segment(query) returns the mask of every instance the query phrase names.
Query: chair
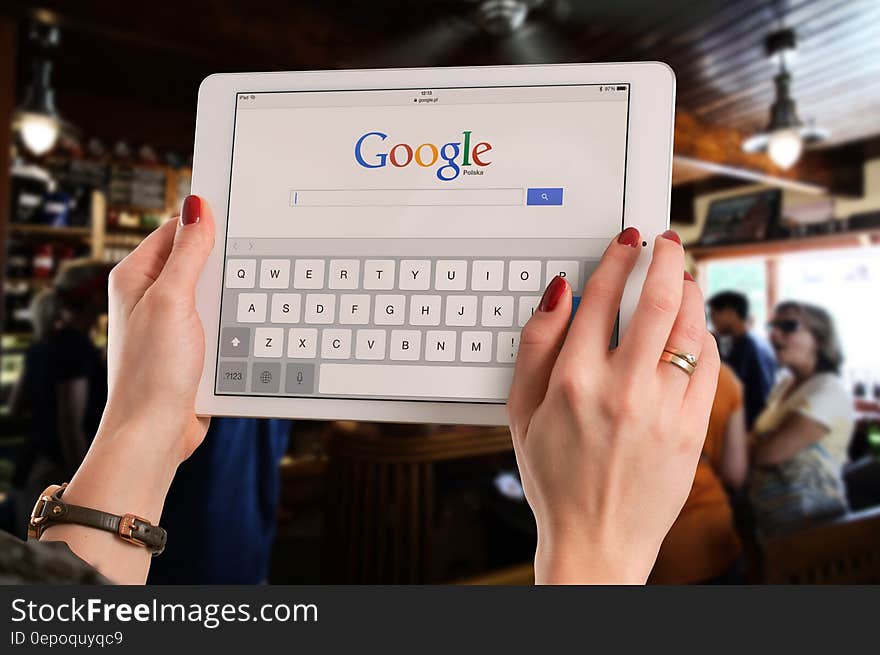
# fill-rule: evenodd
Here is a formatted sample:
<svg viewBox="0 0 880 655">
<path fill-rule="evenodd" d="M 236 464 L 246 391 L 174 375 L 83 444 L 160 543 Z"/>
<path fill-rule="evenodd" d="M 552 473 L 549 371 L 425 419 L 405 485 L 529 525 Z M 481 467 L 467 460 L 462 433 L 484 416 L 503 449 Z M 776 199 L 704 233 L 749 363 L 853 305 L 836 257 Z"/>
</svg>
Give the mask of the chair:
<svg viewBox="0 0 880 655">
<path fill-rule="evenodd" d="M 836 520 L 795 533 L 770 539 L 762 545 L 763 583 L 771 584 L 880 584 L 880 506 L 848 514 Z"/>
</svg>

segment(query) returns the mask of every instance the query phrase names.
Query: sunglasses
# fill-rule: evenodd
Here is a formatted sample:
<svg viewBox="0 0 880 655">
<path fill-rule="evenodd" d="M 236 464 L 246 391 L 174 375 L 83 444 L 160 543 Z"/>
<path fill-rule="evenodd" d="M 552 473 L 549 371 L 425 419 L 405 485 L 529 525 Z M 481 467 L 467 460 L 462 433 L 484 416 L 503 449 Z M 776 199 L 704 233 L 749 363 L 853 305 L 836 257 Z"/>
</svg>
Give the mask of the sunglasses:
<svg viewBox="0 0 880 655">
<path fill-rule="evenodd" d="M 768 330 L 776 329 L 786 334 L 790 334 L 796 332 L 800 326 L 800 322 L 795 319 L 777 319 L 767 323 Z"/>
</svg>

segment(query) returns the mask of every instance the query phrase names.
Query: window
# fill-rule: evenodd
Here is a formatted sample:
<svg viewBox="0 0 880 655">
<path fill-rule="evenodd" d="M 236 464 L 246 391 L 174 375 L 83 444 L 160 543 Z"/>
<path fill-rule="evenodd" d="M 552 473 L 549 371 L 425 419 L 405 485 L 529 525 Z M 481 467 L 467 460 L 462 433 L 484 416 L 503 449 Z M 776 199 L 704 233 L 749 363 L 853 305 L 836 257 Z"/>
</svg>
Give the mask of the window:
<svg viewBox="0 0 880 655">
<path fill-rule="evenodd" d="M 766 260 L 762 258 L 750 258 L 748 259 L 733 259 L 710 262 L 706 265 L 707 279 L 707 298 L 711 298 L 714 294 L 724 291 L 737 291 L 746 295 L 749 300 L 754 332 L 764 337 L 766 333 L 767 311 L 767 291 Z"/>
<path fill-rule="evenodd" d="M 880 380 L 880 347 L 877 340 L 880 333 L 880 303 L 877 298 L 877 291 L 880 287 L 880 248 L 867 248 L 856 250 L 840 250 L 788 255 L 779 260 L 778 271 L 779 300 L 797 300 L 821 306 L 831 313 L 834 318 L 845 355 L 844 372 L 849 381 L 869 383 L 873 380 Z"/>
</svg>

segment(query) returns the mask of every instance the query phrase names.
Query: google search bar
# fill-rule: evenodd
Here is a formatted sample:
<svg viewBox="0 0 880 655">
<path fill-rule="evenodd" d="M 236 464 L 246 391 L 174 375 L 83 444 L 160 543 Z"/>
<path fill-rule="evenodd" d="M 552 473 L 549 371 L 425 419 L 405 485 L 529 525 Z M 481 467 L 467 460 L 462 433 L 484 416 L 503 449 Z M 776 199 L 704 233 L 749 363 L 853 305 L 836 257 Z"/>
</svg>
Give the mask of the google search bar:
<svg viewBox="0 0 880 655">
<path fill-rule="evenodd" d="M 524 204 L 525 191 L 521 188 L 495 188 L 467 189 L 456 188 L 452 189 L 355 189 L 291 190 L 290 195 L 290 207 L 405 206 L 518 206 Z"/>
</svg>

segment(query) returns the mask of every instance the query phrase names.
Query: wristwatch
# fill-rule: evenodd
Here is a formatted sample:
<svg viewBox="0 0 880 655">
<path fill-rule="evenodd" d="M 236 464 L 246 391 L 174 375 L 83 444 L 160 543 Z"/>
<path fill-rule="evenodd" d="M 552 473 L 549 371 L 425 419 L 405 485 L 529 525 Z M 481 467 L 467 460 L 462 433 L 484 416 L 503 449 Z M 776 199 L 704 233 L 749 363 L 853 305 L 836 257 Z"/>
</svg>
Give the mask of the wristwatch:
<svg viewBox="0 0 880 655">
<path fill-rule="evenodd" d="M 56 524 L 75 524 L 111 532 L 126 542 L 147 548 L 155 557 L 163 552 L 167 539 L 167 532 L 159 526 L 154 526 L 147 520 L 132 514 L 127 514 L 120 516 L 90 508 L 65 503 L 61 497 L 68 483 L 60 485 L 51 485 L 44 490 L 36 502 L 32 511 L 28 527 L 28 537 L 38 539 L 46 528 Z"/>
</svg>

